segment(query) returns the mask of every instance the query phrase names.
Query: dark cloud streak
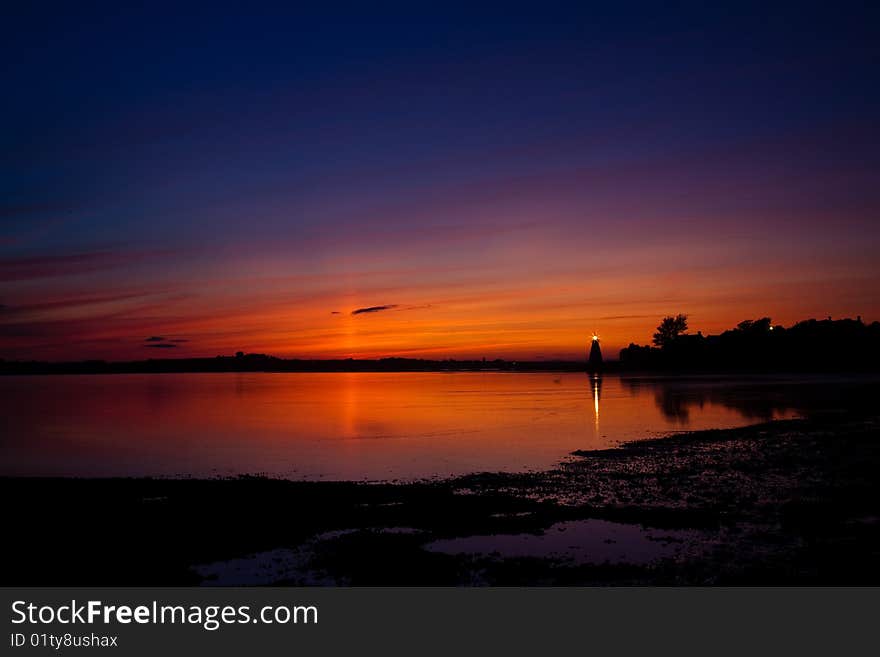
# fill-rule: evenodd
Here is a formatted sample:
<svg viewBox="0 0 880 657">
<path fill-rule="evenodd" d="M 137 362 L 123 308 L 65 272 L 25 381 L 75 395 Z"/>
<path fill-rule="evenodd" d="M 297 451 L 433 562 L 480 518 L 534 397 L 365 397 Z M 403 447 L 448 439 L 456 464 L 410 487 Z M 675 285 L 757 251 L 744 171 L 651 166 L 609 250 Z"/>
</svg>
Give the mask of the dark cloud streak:
<svg viewBox="0 0 880 657">
<path fill-rule="evenodd" d="M 351 315 L 356 315 L 372 313 L 393 309 L 398 307 L 398 304 L 390 304 L 388 305 L 371 306 L 369 307 L 359 308 L 351 312 Z"/>
<path fill-rule="evenodd" d="M 172 338 L 161 336 L 150 336 L 144 340 L 145 344 L 144 347 L 161 348 L 170 348 L 177 347 L 179 343 L 185 343 L 190 341 L 188 339 L 180 338 Z"/>
</svg>

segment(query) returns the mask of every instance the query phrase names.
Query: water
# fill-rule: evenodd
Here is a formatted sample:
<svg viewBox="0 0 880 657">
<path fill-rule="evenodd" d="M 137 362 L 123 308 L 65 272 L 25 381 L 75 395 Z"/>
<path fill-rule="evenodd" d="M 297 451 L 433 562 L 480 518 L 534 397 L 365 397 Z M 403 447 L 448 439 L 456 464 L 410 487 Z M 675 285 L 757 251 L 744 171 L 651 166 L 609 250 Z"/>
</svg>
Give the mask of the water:
<svg viewBox="0 0 880 657">
<path fill-rule="evenodd" d="M 611 522 L 599 518 L 556 523 L 540 534 L 519 534 L 479 535 L 432 541 L 424 547 L 429 551 L 452 554 L 496 555 L 500 558 L 550 558 L 582 564 L 589 563 L 624 563 L 645 564 L 664 558 L 677 557 L 702 535 L 694 530 L 668 530 L 650 529 L 634 524 Z"/>
<path fill-rule="evenodd" d="M 671 379 L 606 376 L 598 380 L 579 373 L 481 373 L 258 373 L 0 377 L 0 409 L 5 425 L 0 442 L 0 474 L 34 476 L 221 476 L 252 474 L 308 480 L 410 480 L 483 471 L 539 470 L 552 467 L 574 450 L 616 446 L 622 441 L 660 436 L 673 431 L 733 427 L 770 419 L 796 416 L 806 400 L 822 397 L 824 379 L 722 378 Z"/>
</svg>

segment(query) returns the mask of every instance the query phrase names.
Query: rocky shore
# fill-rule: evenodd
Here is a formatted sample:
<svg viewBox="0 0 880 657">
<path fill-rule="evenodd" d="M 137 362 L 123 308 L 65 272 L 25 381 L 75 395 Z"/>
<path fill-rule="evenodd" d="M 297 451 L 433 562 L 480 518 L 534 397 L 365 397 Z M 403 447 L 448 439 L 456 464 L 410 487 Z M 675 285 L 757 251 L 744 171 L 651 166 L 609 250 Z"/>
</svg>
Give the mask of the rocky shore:
<svg viewBox="0 0 880 657">
<path fill-rule="evenodd" d="M 520 474 L 478 474 L 449 480 L 407 484 L 285 481 L 247 477 L 232 480 L 0 478 L 8 528 L 1 571 L 3 585 L 285 585 L 563 585 L 880 584 L 880 416 L 861 410 L 634 442 L 612 450 L 575 453 L 552 471 Z"/>
</svg>

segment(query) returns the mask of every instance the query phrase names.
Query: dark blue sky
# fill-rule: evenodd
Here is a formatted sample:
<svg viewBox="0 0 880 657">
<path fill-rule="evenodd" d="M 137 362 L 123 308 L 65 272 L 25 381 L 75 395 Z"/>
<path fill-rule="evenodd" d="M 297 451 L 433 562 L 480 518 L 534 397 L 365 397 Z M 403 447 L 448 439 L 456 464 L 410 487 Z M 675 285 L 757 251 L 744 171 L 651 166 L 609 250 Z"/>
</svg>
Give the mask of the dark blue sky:
<svg viewBox="0 0 880 657">
<path fill-rule="evenodd" d="M 112 3 L 40 4 L 4 9 L 0 29 L 4 99 L 0 109 L 0 304 L 25 309 L 46 301 L 68 304 L 62 317 L 33 312 L 0 321 L 28 354 L 82 337 L 84 353 L 102 353 L 101 341 L 125 341 L 126 327 L 80 335 L 80 325 L 128 324 L 193 330 L 199 323 L 174 305 L 179 298 L 205 299 L 204 315 L 229 307 L 207 299 L 221 278 L 226 289 L 249 288 L 251 278 L 279 280 L 324 273 L 424 269 L 433 300 L 445 289 L 489 290 L 516 257 L 552 281 L 567 247 L 630 258 L 632 241 L 688 251 L 710 262 L 720 240 L 733 239 L 731 267 L 816 264 L 849 288 L 828 292 L 829 298 L 849 295 L 848 306 L 794 305 L 797 281 L 776 272 L 791 299 L 766 310 L 772 291 L 753 292 L 766 313 L 876 311 L 863 282 L 875 273 L 867 264 L 856 271 L 840 267 L 865 261 L 878 240 L 880 109 L 878 11 L 865 4 L 687 3 L 548 3 L 420 7 L 364 4 L 323 12 L 255 3 L 195 5 L 153 3 L 137 11 Z M 331 292 L 299 283 L 259 283 L 258 294 L 299 292 L 298 301 L 343 297 L 366 306 L 398 303 L 382 295 L 400 292 L 401 273 L 395 285 L 361 285 Z M 152 286 L 160 295 L 145 306 L 72 310 L 78 298 L 146 295 Z M 655 300 L 700 304 L 710 295 L 673 285 Z M 443 266 L 476 272 L 488 262 L 496 269 L 463 282 L 429 274 Z M 755 283 L 741 282 L 734 311 L 746 306 Z M 469 326 L 465 308 L 443 320 Z M 813 258 L 823 248 L 835 255 L 828 263 Z"/>
</svg>

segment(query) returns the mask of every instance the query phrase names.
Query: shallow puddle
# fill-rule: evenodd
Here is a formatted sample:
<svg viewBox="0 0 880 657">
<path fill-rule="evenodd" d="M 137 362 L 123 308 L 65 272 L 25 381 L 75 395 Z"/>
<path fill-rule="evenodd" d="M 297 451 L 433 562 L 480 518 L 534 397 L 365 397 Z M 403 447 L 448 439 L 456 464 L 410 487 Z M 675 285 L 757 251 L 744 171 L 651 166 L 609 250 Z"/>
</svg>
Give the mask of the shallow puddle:
<svg viewBox="0 0 880 657">
<path fill-rule="evenodd" d="M 699 531 L 648 529 L 640 525 L 619 523 L 596 519 L 555 523 L 542 534 L 517 534 L 479 535 L 434 541 L 424 546 L 426 550 L 448 554 L 465 554 L 494 555 L 503 558 L 519 558 L 523 557 L 550 558 L 581 563 L 623 563 L 644 564 L 660 559 L 675 557 L 699 539 Z"/>
</svg>

